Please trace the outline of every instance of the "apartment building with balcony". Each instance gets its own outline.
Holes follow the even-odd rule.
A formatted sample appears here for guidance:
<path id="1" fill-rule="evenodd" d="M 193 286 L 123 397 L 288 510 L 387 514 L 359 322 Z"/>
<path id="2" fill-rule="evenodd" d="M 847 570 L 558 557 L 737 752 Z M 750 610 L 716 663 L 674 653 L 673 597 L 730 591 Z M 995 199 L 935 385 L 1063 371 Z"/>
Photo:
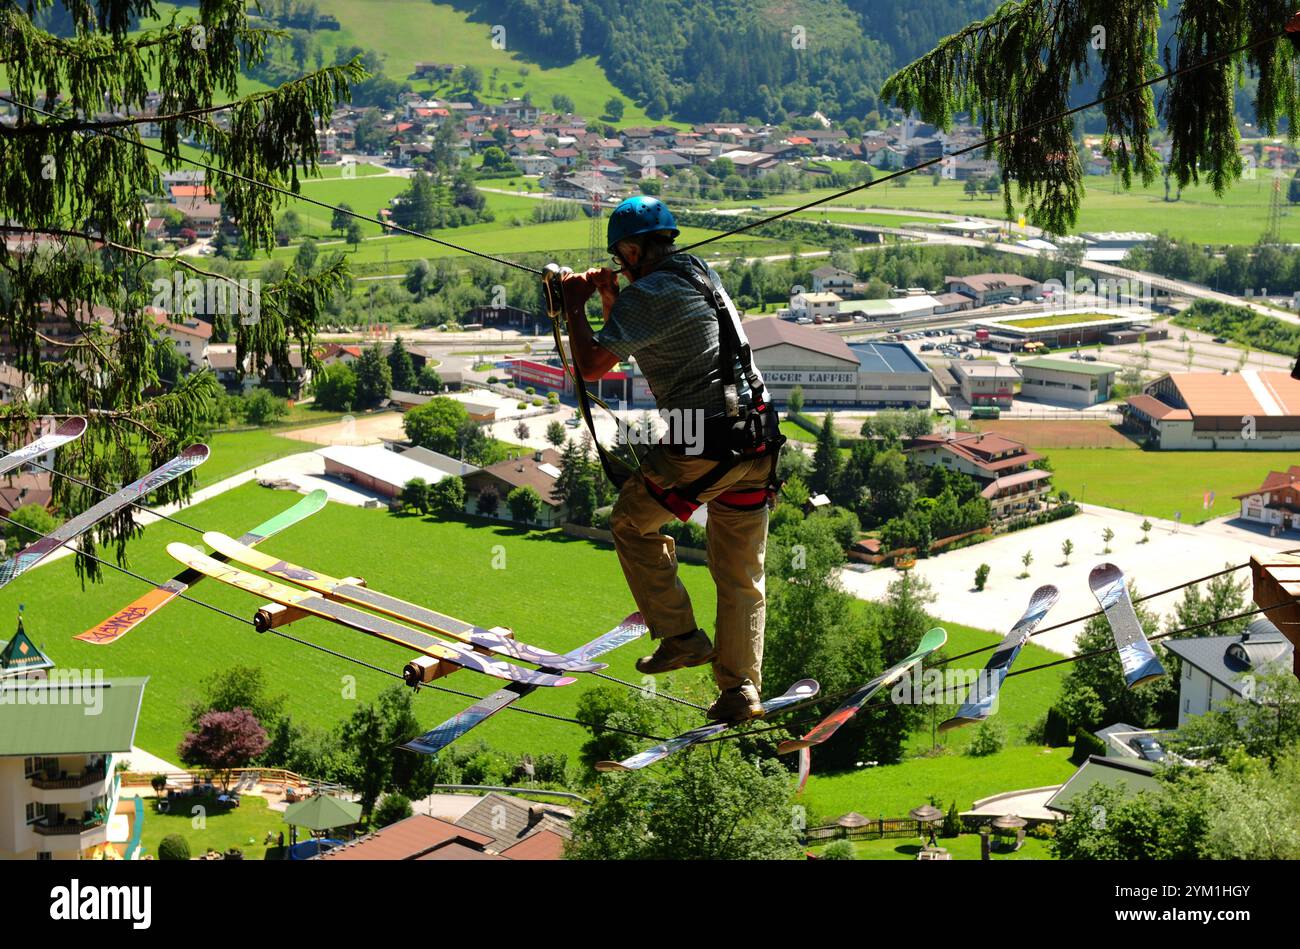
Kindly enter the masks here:
<path id="1" fill-rule="evenodd" d="M 1031 467 L 1041 456 L 1029 450 L 1020 442 L 995 433 L 940 433 L 917 438 L 908 443 L 908 456 L 926 466 L 938 465 L 967 474 L 982 485 L 981 495 L 990 501 L 992 517 L 997 520 L 1014 518 L 1037 510 L 1050 489 L 1050 472 Z"/>
<path id="2" fill-rule="evenodd" d="M 0 680 L 0 859 L 76 860 L 108 842 L 109 821 L 117 806 L 120 785 L 114 769 L 119 756 L 131 751 L 147 678 L 100 679 L 76 678 L 56 669 L 49 678 L 11 678 Z"/>

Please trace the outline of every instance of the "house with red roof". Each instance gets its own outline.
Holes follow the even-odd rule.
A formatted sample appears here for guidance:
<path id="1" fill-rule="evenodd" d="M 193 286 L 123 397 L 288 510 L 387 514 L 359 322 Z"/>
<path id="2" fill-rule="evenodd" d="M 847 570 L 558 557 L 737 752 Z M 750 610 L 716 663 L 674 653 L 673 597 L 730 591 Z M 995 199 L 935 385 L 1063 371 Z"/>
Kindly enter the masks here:
<path id="1" fill-rule="evenodd" d="M 1292 465 L 1285 471 L 1270 471 L 1258 489 L 1254 491 L 1234 496 L 1240 503 L 1240 518 L 1284 530 L 1290 528 L 1300 530 L 1300 466 Z"/>
<path id="2" fill-rule="evenodd" d="M 989 501 L 994 519 L 1007 519 L 1028 513 L 1038 508 L 1050 489 L 1051 472 L 1031 467 L 1041 456 L 1027 449 L 1024 444 L 997 433 L 973 433 L 931 434 L 911 440 L 906 447 L 908 457 L 928 467 L 937 466 L 967 474 L 982 485 L 981 496 Z"/>

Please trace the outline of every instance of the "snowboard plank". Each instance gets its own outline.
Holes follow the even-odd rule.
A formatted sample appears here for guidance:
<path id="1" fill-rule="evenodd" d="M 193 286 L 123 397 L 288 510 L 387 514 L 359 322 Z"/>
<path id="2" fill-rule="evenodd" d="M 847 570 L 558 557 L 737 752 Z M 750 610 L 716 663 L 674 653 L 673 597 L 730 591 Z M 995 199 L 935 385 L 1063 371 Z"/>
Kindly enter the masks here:
<path id="1" fill-rule="evenodd" d="M 97 645 L 107 645 L 117 641 L 202 579 L 204 575 L 198 571 L 187 568 L 167 581 L 149 590 L 130 604 L 74 638 Z M 322 488 L 309 493 L 292 506 L 242 535 L 241 542 L 252 546 L 316 513 L 326 505 L 328 494 Z M 215 559 L 224 560 L 219 554 Z"/>
<path id="2" fill-rule="evenodd" d="M 53 432 L 40 437 L 28 444 L 0 457 L 0 477 L 80 437 L 87 428 L 87 420 L 78 416 L 62 421 Z"/>
<path id="3" fill-rule="evenodd" d="M 573 658 L 517 641 L 512 638 L 354 583 L 328 576 L 274 557 L 238 542 L 219 532 L 207 532 L 203 540 L 224 557 L 314 591 L 331 600 L 372 609 L 385 615 L 442 634 L 502 656 L 565 671 L 588 672 L 606 668 L 607 664 Z"/>
<path id="4" fill-rule="evenodd" d="M 1093 568 L 1089 576 L 1089 584 L 1106 616 L 1112 632 L 1127 685 L 1130 689 L 1163 676 L 1165 670 L 1147 639 L 1133 606 L 1123 572 L 1115 564 L 1103 563 Z"/>
<path id="5" fill-rule="evenodd" d="M 403 749 L 423 754 L 435 754 L 498 712 L 534 691 L 536 686 L 512 683 L 478 701 L 472 706 L 457 713 L 434 728 L 401 746 Z M 645 634 L 647 627 L 640 613 L 632 613 L 617 626 L 596 639 L 565 654 L 568 658 L 589 660 L 635 640 Z M 553 672 L 553 668 L 543 667 L 542 671 Z"/>
<path id="6" fill-rule="evenodd" d="M 42 561 L 60 547 L 83 534 L 100 522 L 205 462 L 210 452 L 207 445 L 196 445 L 185 449 L 182 453 L 135 482 L 123 488 L 67 521 L 14 556 L 0 564 L 0 587 L 4 586 Z"/>
<path id="7" fill-rule="evenodd" d="M 326 599 L 314 593 L 292 589 L 274 581 L 244 572 L 214 559 L 184 544 L 175 542 L 167 546 L 167 552 L 181 563 L 205 575 L 272 601 L 406 647 L 429 656 L 494 677 L 543 686 L 563 686 L 577 681 L 571 677 L 561 677 L 492 660 L 459 643 L 449 643 L 386 619 Z"/>
<path id="8" fill-rule="evenodd" d="M 621 762 L 601 761 L 595 765 L 596 770 L 604 772 L 638 770 L 653 764 L 689 747 L 743 723 L 729 723 L 721 722 L 701 726 L 637 754 Z M 783 694 L 762 703 L 762 715 L 746 721 L 754 721 L 779 711 L 791 709 L 797 705 L 811 700 L 818 694 L 820 687 L 816 680 L 804 679 L 795 683 Z"/>
<path id="9" fill-rule="evenodd" d="M 1022 647 L 1059 598 L 1059 592 L 1055 586 L 1049 584 L 1040 587 L 1034 592 L 1025 611 L 995 650 L 955 715 L 938 726 L 940 733 L 960 726 L 985 720 L 993 713 L 1002 683 Z"/>
<path id="10" fill-rule="evenodd" d="M 846 722 L 850 720 L 879 690 L 902 677 L 915 665 L 946 643 L 947 633 L 941 628 L 935 628 L 926 632 L 915 650 L 908 656 L 863 686 L 851 695 L 848 700 L 800 739 L 783 741 L 777 748 L 779 754 L 800 750 L 826 741 Z"/>

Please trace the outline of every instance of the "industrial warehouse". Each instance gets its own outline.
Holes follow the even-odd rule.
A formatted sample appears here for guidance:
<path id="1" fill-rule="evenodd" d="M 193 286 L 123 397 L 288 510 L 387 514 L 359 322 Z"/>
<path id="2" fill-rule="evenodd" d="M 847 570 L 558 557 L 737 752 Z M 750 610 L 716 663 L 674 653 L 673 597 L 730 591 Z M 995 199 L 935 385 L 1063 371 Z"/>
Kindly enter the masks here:
<path id="1" fill-rule="evenodd" d="M 774 399 L 780 403 L 786 402 L 795 385 L 802 389 L 805 402 L 811 406 L 848 405 L 867 407 L 928 407 L 931 403 L 931 375 L 929 369 L 905 345 L 888 343 L 848 343 L 838 336 L 774 318 L 766 318 L 744 323 L 755 361 Z"/>
<path id="2" fill-rule="evenodd" d="M 1143 394 L 1131 396 L 1122 408 L 1126 429 L 1146 437 L 1151 447 L 1170 450 L 1300 450 L 1300 382 L 1285 372 L 1248 370 L 1228 375 L 1209 372 L 1171 373 L 1145 386 Z"/>
<path id="3" fill-rule="evenodd" d="M 870 408 L 929 407 L 931 403 L 931 374 L 927 366 L 905 345 L 879 342 L 848 343 L 839 336 L 771 317 L 744 322 L 744 327 L 755 361 L 775 401 L 784 403 L 795 386 L 801 387 L 808 406 L 852 405 Z M 591 389 L 603 400 L 632 407 L 649 407 L 655 401 L 634 359 L 611 370 Z M 574 387 L 556 358 L 511 359 L 502 365 L 516 384 L 572 396 Z"/>

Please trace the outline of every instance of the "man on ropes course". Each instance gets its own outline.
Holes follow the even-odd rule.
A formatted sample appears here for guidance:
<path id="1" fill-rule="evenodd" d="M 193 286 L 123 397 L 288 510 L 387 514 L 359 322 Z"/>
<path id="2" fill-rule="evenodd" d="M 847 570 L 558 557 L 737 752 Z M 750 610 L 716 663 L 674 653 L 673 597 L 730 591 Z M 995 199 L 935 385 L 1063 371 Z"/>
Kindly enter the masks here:
<path id="1" fill-rule="evenodd" d="M 641 673 L 658 674 L 711 662 L 721 694 L 706 714 L 715 721 L 740 721 L 759 715 L 765 608 L 764 557 L 769 508 L 777 492 L 776 460 L 784 440 L 735 308 L 716 273 L 697 257 L 678 251 L 673 241 L 680 234 L 670 210 L 656 198 L 637 196 L 623 201 L 610 216 L 606 243 L 618 269 L 595 268 L 561 278 L 574 364 L 583 380 L 596 381 L 623 360 L 635 356 L 669 430 L 623 483 L 609 522 L 620 562 L 635 601 L 658 644 L 655 653 L 636 662 Z M 717 589 L 716 646 L 697 624 L 689 595 L 678 578 L 674 541 L 659 531 L 674 516 L 685 522 L 700 505 L 707 505 L 708 563 Z M 599 291 L 605 317 L 604 328 L 594 334 L 585 314 L 585 301 Z M 629 281 L 620 294 L 619 274 Z"/>

